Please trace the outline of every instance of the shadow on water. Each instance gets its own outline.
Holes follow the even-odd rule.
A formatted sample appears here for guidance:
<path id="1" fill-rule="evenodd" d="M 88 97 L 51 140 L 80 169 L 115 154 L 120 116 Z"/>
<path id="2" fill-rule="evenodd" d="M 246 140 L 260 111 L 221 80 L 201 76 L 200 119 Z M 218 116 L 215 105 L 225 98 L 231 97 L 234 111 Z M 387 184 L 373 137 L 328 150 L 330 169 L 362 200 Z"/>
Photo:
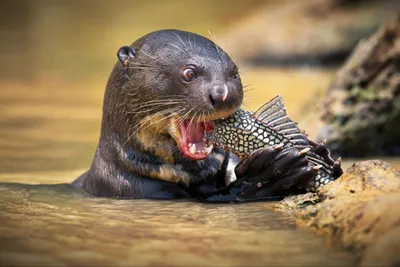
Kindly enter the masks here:
<path id="1" fill-rule="evenodd" d="M 73 189 L 68 184 L 50 185 L 31 185 L 11 183 L 0 183 L 0 217 L 2 222 L 0 226 L 0 261 L 7 264 L 54 265 L 83 265 L 87 264 L 116 265 L 132 264 L 139 265 L 233 265 L 241 266 L 256 265 L 336 266 L 352 265 L 352 259 L 346 254 L 328 246 L 323 239 L 305 231 L 299 231 L 289 218 L 281 217 L 271 209 L 273 203 L 229 204 L 219 204 L 205 205 L 195 202 L 187 201 L 120 200 L 100 198 L 88 198 L 79 190 Z"/>

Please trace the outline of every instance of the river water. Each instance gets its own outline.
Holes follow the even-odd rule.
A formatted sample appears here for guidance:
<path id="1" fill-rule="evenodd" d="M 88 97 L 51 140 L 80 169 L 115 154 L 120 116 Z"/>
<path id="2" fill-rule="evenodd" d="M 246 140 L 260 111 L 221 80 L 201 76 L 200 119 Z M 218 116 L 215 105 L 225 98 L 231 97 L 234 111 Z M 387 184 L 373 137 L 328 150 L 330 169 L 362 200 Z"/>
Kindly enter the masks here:
<path id="1" fill-rule="evenodd" d="M 58 265 L 197 265 L 235 265 L 240 266 L 259 265 L 334 266 L 352 265 L 355 259 L 305 229 L 297 229 L 291 217 L 273 211 L 273 203 L 225 204 L 205 204 L 188 201 L 117 200 L 113 199 L 91 198 L 63 183 L 70 183 L 89 166 L 98 140 L 103 90 L 107 74 L 98 81 L 93 79 L 73 82 L 52 77 L 42 80 L 30 82 L 3 82 L 3 86 L 8 89 L 0 92 L 1 105 L 0 128 L 0 259 L 2 264 L 51 266 Z M 270 76 L 275 85 L 273 90 L 288 93 L 291 84 L 304 84 L 304 80 L 314 81 L 314 85 L 328 76 L 320 72 L 301 73 L 294 70 L 262 70 L 249 68 L 243 75 L 243 79 L 249 80 L 262 88 Z M 260 103 L 247 101 L 267 93 L 266 99 L 276 93 L 255 89 L 246 98 L 247 106 L 254 109 Z M 294 111 L 299 110 L 301 106 L 288 95 L 288 104 Z"/>
<path id="2" fill-rule="evenodd" d="M 259 203 L 239 205 L 232 204 L 220 205 L 210 205 L 187 201 L 119 200 L 95 198 L 88 198 L 66 185 L 50 185 L 32 186 L 17 184 L 0 184 L 0 217 L 2 222 L 0 226 L 0 258 L 3 263 L 16 265 L 23 264 L 44 266 L 67 265 L 100 265 L 104 266 L 127 265 L 179 265 L 183 266 L 220 265 L 252 266 L 257 265 L 336 266 L 351 265 L 352 261 L 350 257 L 326 244 L 323 239 L 303 230 L 297 229 L 289 217 L 281 216 L 271 210 L 271 204 Z"/>
<path id="3" fill-rule="evenodd" d="M 273 211 L 273 203 L 223 204 L 204 204 L 193 201 L 120 200 L 87 197 L 80 190 L 72 189 L 68 184 L 89 167 L 99 138 L 103 92 L 109 73 L 115 61 L 115 49 L 131 42 L 145 32 L 159 28 L 178 28 L 181 24 L 175 23 L 176 18 L 165 19 L 141 26 L 137 24 L 147 17 L 157 17 L 159 9 L 137 2 L 138 17 L 129 17 L 129 8 L 121 9 L 119 5 L 109 5 L 107 1 L 99 1 L 99 5 L 90 6 L 90 1 L 52 2 L 44 1 L 26 2 L 22 5 L 12 4 L 10 10 L 16 9 L 19 16 L 3 10 L 2 19 L 9 19 L 8 27 L 1 28 L 0 33 L 7 42 L 1 42 L 0 112 L 0 265 L 54 266 L 59 265 L 179 265 L 183 266 L 220 265 L 254 266 L 258 265 L 335 266 L 354 265 L 354 258 L 305 229 L 298 229 L 290 216 Z M 253 110 L 277 94 L 283 94 L 290 114 L 296 120 L 301 119 L 305 103 L 322 89 L 327 87 L 335 70 L 305 69 L 257 69 L 241 65 L 240 70 L 243 82 L 255 89 L 246 93 L 244 107 Z M 218 12 L 218 8 L 202 10 L 218 15 L 207 21 L 194 17 L 196 24 L 190 21 L 191 16 L 185 13 L 182 17 L 188 19 L 187 28 L 202 32 L 207 28 L 221 28 L 225 18 L 242 11 L 244 7 L 238 2 L 231 6 L 221 5 L 228 13 Z M 165 10 L 179 7 L 185 10 L 176 0 L 170 6 L 161 1 L 157 3 Z M 134 25 L 129 35 L 125 25 Z M 348 160 L 344 165 L 349 166 L 352 161 Z M 262 2 L 254 0 L 254 4 Z"/>

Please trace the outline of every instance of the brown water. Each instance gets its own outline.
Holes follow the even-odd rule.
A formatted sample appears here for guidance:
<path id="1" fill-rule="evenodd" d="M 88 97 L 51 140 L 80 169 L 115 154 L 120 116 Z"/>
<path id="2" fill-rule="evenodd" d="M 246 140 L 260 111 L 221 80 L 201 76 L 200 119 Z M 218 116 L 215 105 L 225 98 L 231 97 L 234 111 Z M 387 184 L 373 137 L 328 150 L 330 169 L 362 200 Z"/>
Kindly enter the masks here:
<path id="1" fill-rule="evenodd" d="M 122 200 L 87 198 L 79 190 L 75 190 L 66 185 L 39 185 L 69 183 L 89 166 L 98 139 L 103 90 L 106 77 L 102 77 L 101 81 L 87 80 L 72 83 L 64 80 L 48 79 L 34 82 L 4 83 L 6 90 L 0 91 L 1 106 L 4 116 L 0 116 L 0 170 L 0 258 L 3 263 L 39 265 L 199 265 L 300 265 L 305 266 L 316 265 L 352 265 L 353 259 L 308 231 L 297 229 L 289 215 L 285 217 L 273 211 L 273 203 L 229 204 L 204 204 L 188 201 Z M 301 105 L 291 100 L 290 84 L 304 84 L 305 79 L 316 84 L 328 76 L 320 71 L 302 73 L 295 70 L 258 70 L 249 68 L 243 75 L 243 79 L 253 83 L 255 87 L 262 88 L 271 81 L 278 86 L 267 93 L 266 99 L 280 91 L 287 94 L 291 108 L 300 110 Z M 255 96 L 266 93 L 261 90 L 254 90 L 248 93 L 248 107 L 253 109 L 261 103 Z"/>
<path id="2" fill-rule="evenodd" d="M 290 216 L 284 216 L 273 211 L 273 203 L 227 204 L 204 204 L 188 201 L 120 200 L 85 197 L 83 193 L 60 183 L 69 183 L 89 167 L 99 136 L 102 100 L 105 84 L 115 59 L 115 52 L 118 47 L 129 43 L 146 32 L 161 28 L 182 28 L 206 34 L 207 29 L 220 29 L 236 14 L 248 12 L 262 1 L 253 0 L 251 5 L 243 5 L 244 2 L 218 1 L 221 6 L 216 8 L 211 0 L 199 6 L 201 12 L 213 15 L 208 19 L 183 12 L 188 8 L 177 1 L 151 1 L 129 5 L 130 1 L 114 2 L 100 1 L 95 6 L 89 1 L 26 1 L 5 7 L 0 17 L 8 19 L 7 27 L 0 28 L 0 34 L 6 42 L 1 42 L 0 115 L 0 265 L 126 265 L 223 265 L 252 266 L 259 265 L 334 266 L 353 265 L 353 258 L 306 230 L 296 228 Z M 244 108 L 254 109 L 277 94 L 283 94 L 292 117 L 296 120 L 302 118 L 303 104 L 328 84 L 334 70 L 302 69 L 253 69 L 242 65 L 242 80 L 256 89 L 247 93 Z M 169 17 L 158 16 L 177 9 L 182 11 L 179 16 L 185 23 L 178 22 L 175 12 Z M 160 19 L 140 25 L 148 17 Z"/>
<path id="3" fill-rule="evenodd" d="M 289 218 L 281 217 L 271 210 L 268 204 L 261 203 L 240 205 L 209 205 L 186 201 L 112 200 L 114 199 L 87 198 L 66 186 L 32 186 L 12 184 L 1 184 L 0 189 L 0 217 L 2 221 L 0 228 L 1 235 L 0 258 L 3 263 L 41 265 L 176 265 L 186 266 L 191 265 L 234 265 L 239 266 L 260 265 L 333 266 L 351 265 L 351 258 L 329 247 L 322 239 L 295 227 Z"/>

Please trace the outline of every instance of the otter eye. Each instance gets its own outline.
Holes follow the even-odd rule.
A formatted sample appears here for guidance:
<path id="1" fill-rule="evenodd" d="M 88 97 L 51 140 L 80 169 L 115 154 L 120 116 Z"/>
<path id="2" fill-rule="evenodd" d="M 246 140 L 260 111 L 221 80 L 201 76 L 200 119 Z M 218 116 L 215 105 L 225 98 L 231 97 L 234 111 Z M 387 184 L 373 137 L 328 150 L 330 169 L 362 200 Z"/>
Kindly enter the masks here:
<path id="1" fill-rule="evenodd" d="M 187 68 L 183 70 L 183 77 L 185 81 L 189 82 L 196 78 L 197 76 L 196 71 L 194 69 L 190 68 Z"/>
<path id="2" fill-rule="evenodd" d="M 233 73 L 232 78 L 237 79 L 239 78 L 239 73 L 237 71 Z"/>

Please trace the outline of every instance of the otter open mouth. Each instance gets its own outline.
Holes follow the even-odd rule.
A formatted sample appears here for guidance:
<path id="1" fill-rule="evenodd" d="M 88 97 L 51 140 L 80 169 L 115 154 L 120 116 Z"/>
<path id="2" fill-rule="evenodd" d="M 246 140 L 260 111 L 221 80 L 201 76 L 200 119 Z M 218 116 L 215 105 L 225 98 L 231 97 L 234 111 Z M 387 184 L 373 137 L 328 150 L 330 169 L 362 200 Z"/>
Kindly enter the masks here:
<path id="1" fill-rule="evenodd" d="M 213 146 L 211 142 L 205 138 L 205 131 L 211 127 L 209 122 L 196 122 L 188 120 L 180 124 L 179 130 L 181 137 L 180 142 L 178 142 L 178 146 L 180 150 L 184 155 L 185 157 L 196 160 L 201 160 L 206 158 L 213 150 Z"/>
<path id="2" fill-rule="evenodd" d="M 174 116 L 168 119 L 169 126 L 167 129 L 168 133 L 175 141 L 180 151 L 186 158 L 194 160 L 201 160 L 206 159 L 213 149 L 213 142 L 206 137 L 212 132 L 215 126 L 214 121 L 231 115 L 235 110 L 231 111 L 226 111 L 212 114 L 206 117 L 191 117 L 182 122 L 182 118 L 179 116 Z"/>

